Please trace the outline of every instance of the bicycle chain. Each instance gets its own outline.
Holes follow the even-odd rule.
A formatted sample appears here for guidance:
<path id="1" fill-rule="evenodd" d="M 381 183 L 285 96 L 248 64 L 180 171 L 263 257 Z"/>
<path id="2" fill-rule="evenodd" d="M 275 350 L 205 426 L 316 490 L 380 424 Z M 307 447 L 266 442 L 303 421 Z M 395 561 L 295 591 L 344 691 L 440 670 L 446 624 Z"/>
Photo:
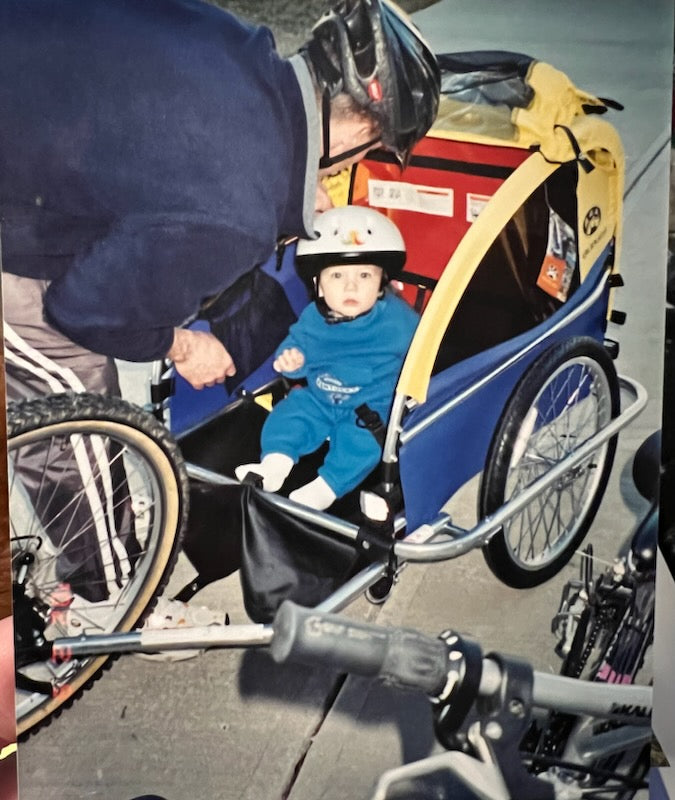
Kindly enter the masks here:
<path id="1" fill-rule="evenodd" d="M 543 740 L 538 750 L 541 755 L 548 757 L 553 757 L 557 755 L 567 739 L 570 727 L 573 723 L 575 718 L 570 715 L 559 712 L 551 712 L 547 727 L 543 734 Z M 574 671 L 566 674 L 575 679 L 579 679 L 591 655 L 600 634 L 607 624 L 613 621 L 616 609 L 612 607 L 600 606 L 596 612 L 581 655 L 576 662 Z"/>
<path id="2" fill-rule="evenodd" d="M 616 607 L 601 606 L 596 612 L 592 627 L 580 659 L 578 660 L 576 669 L 570 677 L 579 679 L 590 657 L 602 629 L 607 627 L 607 623 L 615 621 L 616 613 Z"/>

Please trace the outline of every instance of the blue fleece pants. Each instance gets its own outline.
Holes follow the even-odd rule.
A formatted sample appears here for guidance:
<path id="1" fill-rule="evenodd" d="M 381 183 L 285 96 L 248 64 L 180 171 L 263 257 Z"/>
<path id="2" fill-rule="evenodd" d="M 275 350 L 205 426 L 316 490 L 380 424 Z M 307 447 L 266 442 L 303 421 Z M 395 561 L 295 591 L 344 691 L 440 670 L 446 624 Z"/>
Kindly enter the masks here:
<path id="1" fill-rule="evenodd" d="M 375 468 L 381 458 L 381 448 L 372 433 L 356 424 L 357 418 L 353 408 L 337 405 L 329 405 L 315 398 L 307 388 L 293 389 L 286 398 L 276 405 L 264 424 L 261 439 L 262 456 L 275 452 L 287 455 L 297 462 L 300 457 L 316 450 L 326 439 L 330 438 L 329 450 L 318 473 L 339 498 L 355 487 Z M 381 417 L 385 421 L 385 409 L 376 408 Z"/>

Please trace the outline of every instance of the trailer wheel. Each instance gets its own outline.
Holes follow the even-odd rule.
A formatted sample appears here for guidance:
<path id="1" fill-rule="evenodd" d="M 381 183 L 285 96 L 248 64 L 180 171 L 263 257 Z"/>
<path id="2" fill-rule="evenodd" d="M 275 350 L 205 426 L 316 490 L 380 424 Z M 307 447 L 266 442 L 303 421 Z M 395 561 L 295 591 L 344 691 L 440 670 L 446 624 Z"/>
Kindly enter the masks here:
<path id="1" fill-rule="evenodd" d="M 589 337 L 575 337 L 545 351 L 524 374 L 509 399 L 489 449 L 479 494 L 479 514 L 484 518 L 516 496 L 609 423 L 619 412 L 619 385 L 614 365 L 606 351 L 597 341 Z M 518 512 L 493 535 L 483 549 L 488 566 L 501 581 L 514 588 L 529 588 L 544 582 L 556 574 L 571 557 L 591 525 L 603 496 L 615 454 L 616 440 L 615 435 L 578 465 L 573 467 Z"/>

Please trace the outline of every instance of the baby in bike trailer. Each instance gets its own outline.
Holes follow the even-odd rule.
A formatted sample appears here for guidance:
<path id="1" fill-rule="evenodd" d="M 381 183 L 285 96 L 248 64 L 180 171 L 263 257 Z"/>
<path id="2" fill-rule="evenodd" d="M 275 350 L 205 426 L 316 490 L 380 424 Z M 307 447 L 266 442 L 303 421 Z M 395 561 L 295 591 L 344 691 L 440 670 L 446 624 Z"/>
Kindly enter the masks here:
<path id="1" fill-rule="evenodd" d="M 264 424 L 261 437 L 262 461 L 237 467 L 235 471 L 239 481 L 251 473 L 261 477 L 264 491 L 278 491 L 300 457 L 317 449 L 328 438 L 330 447 L 316 479 L 290 493 L 290 499 L 319 510 L 327 509 L 334 501 L 356 487 L 378 464 L 383 444 L 376 431 L 388 417 L 396 381 L 419 318 L 410 306 L 387 288 L 387 283 L 401 274 L 406 256 L 404 241 L 396 225 L 382 214 L 367 207 L 348 206 L 331 209 L 315 218 L 316 239 L 299 241 L 296 256 L 298 273 L 310 284 L 315 301 L 306 307 L 277 350 L 273 368 L 290 379 L 306 378 L 306 387 L 292 389 L 286 398 L 276 405 Z"/>

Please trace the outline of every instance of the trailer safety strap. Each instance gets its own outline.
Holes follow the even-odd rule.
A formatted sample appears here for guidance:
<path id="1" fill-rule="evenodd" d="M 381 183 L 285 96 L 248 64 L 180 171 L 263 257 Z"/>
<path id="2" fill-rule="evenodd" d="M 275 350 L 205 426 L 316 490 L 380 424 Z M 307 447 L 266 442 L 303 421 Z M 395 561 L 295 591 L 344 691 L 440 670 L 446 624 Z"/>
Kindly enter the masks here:
<path id="1" fill-rule="evenodd" d="M 570 129 L 564 125 L 556 124 L 553 128 L 563 130 L 568 138 L 576 159 L 582 167 L 588 174 L 590 172 L 595 168 L 582 153 L 578 141 Z"/>
<path id="2" fill-rule="evenodd" d="M 374 411 L 367 404 L 363 404 L 355 408 L 357 419 L 356 426 L 369 430 L 375 438 L 379 445 L 383 447 L 385 439 L 386 429 L 378 412 Z"/>
<path id="3" fill-rule="evenodd" d="M 365 518 L 358 531 L 355 543 L 358 550 L 370 561 L 387 561 L 390 565 L 394 565 L 394 537 L 393 524 L 391 520 L 380 523 Z"/>
<path id="4" fill-rule="evenodd" d="M 150 398 L 152 406 L 158 406 L 171 397 L 175 391 L 175 378 L 172 376 L 162 378 L 158 383 L 151 384 L 150 389 Z"/>

